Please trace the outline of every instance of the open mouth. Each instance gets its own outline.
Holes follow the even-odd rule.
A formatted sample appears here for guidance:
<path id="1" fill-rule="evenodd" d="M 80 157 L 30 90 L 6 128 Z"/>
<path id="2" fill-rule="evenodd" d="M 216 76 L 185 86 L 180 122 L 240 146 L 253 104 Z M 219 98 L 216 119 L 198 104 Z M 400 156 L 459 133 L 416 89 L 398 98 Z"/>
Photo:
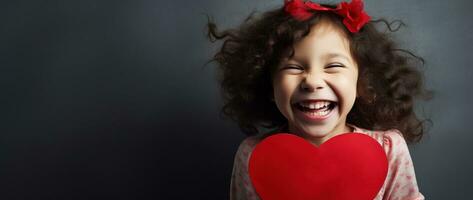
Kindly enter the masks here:
<path id="1" fill-rule="evenodd" d="M 312 118 L 323 118 L 328 116 L 334 108 L 338 106 L 337 102 L 331 101 L 323 101 L 307 102 L 304 101 L 296 103 L 294 105 L 295 108 L 308 116 Z"/>

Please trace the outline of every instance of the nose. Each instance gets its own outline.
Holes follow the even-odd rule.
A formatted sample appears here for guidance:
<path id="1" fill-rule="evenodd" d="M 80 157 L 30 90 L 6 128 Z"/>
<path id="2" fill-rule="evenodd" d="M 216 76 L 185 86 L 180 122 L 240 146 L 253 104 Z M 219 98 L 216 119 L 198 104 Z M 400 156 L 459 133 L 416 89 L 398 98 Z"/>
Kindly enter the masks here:
<path id="1" fill-rule="evenodd" d="M 312 74 L 307 74 L 301 82 L 300 87 L 302 91 L 313 92 L 311 91 L 323 89 L 326 85 L 325 81 L 322 75 L 320 74 L 316 75 Z"/>

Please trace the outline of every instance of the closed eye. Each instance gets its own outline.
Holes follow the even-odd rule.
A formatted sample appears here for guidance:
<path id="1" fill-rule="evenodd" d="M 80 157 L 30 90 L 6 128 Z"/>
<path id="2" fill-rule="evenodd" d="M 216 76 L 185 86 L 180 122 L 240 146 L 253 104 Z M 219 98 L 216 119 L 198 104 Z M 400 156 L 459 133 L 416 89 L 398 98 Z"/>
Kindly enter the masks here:
<path id="1" fill-rule="evenodd" d="M 283 70 L 289 69 L 290 70 L 304 70 L 304 68 L 296 65 L 285 65 L 287 66 L 283 67 Z"/>
<path id="2" fill-rule="evenodd" d="M 283 66 L 282 66 L 280 70 L 281 73 L 286 74 L 295 75 L 302 74 L 304 72 L 304 68 L 301 66 L 292 64 L 288 64 Z"/>
<path id="3" fill-rule="evenodd" d="M 331 64 L 333 65 L 329 65 L 325 68 L 329 68 L 340 67 L 346 67 L 344 65 L 338 64 Z"/>
<path id="4" fill-rule="evenodd" d="M 298 69 L 302 70 L 302 68 L 300 67 L 286 67 L 286 69 Z"/>

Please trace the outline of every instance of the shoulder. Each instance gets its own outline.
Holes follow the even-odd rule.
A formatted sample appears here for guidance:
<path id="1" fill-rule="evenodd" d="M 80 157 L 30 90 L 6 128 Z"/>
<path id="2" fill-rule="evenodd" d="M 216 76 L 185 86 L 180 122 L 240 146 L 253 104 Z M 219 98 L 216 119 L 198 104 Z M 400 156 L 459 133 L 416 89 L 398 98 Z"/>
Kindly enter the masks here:
<path id="1" fill-rule="evenodd" d="M 388 158 L 392 156 L 401 155 L 408 150 L 407 144 L 402 133 L 397 129 L 381 130 L 369 130 L 357 127 L 355 129 L 356 133 L 357 132 L 365 134 L 372 137 L 374 139 L 382 146 L 388 157 Z"/>
<path id="2" fill-rule="evenodd" d="M 246 169 L 248 166 L 249 160 L 254 149 L 258 144 L 268 136 L 268 134 L 259 134 L 257 135 L 249 136 L 240 142 L 239 146 L 234 158 L 234 162 L 237 166 L 238 168 L 242 168 Z"/>
<path id="3" fill-rule="evenodd" d="M 240 143 L 240 144 L 237 151 L 236 156 L 237 157 L 241 159 L 243 159 L 239 161 L 243 161 L 243 163 L 247 162 L 247 160 L 255 147 L 261 140 L 262 139 L 258 136 L 250 136 L 246 138 Z"/>
<path id="4" fill-rule="evenodd" d="M 408 147 L 403 135 L 399 130 L 395 129 L 391 129 L 386 131 L 381 131 L 382 137 L 382 145 L 388 157 L 388 159 L 394 159 L 407 156 L 410 156 L 409 153 Z"/>
<path id="5" fill-rule="evenodd" d="M 385 147 L 391 150 L 398 150 L 396 151 L 403 150 L 407 150 L 407 144 L 404 138 L 402 133 L 399 130 L 395 129 L 390 129 L 392 130 L 384 131 L 383 134 L 383 142 Z"/>

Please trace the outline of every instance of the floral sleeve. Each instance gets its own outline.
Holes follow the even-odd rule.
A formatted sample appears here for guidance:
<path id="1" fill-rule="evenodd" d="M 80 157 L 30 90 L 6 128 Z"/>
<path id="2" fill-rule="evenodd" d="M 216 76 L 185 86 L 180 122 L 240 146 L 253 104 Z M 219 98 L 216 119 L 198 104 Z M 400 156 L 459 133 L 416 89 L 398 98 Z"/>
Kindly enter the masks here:
<path id="1" fill-rule="evenodd" d="M 248 164 L 250 155 L 253 149 L 256 144 L 256 139 L 249 137 L 240 144 L 235 156 L 234 161 L 233 169 L 231 178 L 230 191 L 230 200 L 260 200 L 254 189 L 250 180 L 248 172 Z"/>
<path id="2" fill-rule="evenodd" d="M 384 200 L 424 200 L 424 196 L 419 191 L 416 179 L 413 163 L 406 143 L 401 133 L 398 130 L 394 129 L 386 132 L 383 137 L 383 145 L 388 158 L 389 166 L 388 173 L 382 190 L 379 195 Z"/>

